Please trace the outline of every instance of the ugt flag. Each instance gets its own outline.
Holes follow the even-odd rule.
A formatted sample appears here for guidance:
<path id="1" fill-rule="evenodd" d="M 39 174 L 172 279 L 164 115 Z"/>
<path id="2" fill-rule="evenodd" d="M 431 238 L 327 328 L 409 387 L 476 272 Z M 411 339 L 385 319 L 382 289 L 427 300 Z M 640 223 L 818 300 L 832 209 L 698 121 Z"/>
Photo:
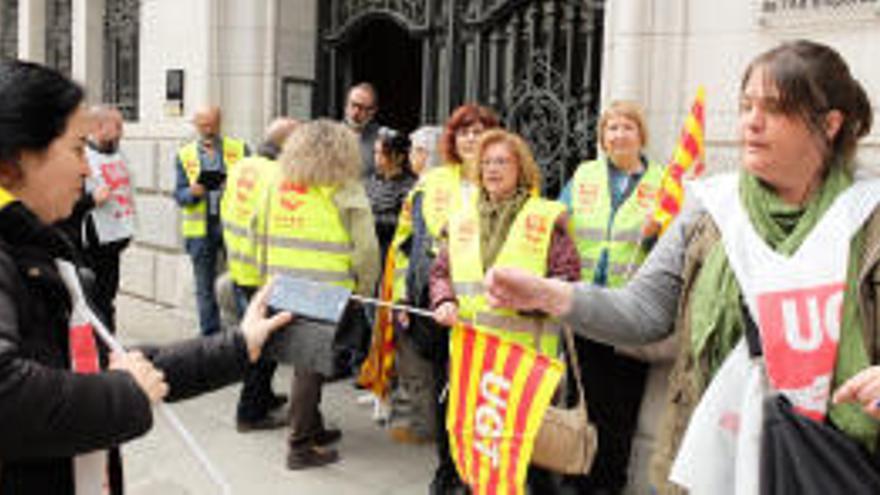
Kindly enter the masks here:
<path id="1" fill-rule="evenodd" d="M 564 371 L 564 364 L 560 361 L 498 336 L 479 331 L 468 325 L 460 323 L 453 327 L 450 344 L 450 378 L 449 399 L 446 422 L 449 435 L 451 454 L 461 477 L 470 487 L 475 495 L 522 494 L 535 438 L 547 407 Z"/>

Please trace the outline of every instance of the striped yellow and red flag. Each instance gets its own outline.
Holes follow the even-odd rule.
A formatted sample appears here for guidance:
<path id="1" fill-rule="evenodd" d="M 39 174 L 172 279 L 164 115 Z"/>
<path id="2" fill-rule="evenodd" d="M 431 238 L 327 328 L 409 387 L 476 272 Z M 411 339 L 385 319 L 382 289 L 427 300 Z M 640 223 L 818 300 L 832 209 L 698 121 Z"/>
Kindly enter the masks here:
<path id="1" fill-rule="evenodd" d="M 704 169 L 704 160 L 705 150 L 704 141 L 705 119 L 704 115 L 705 95 L 705 88 L 701 85 L 698 89 L 696 98 L 691 108 L 673 155 L 671 163 L 666 167 L 661 183 L 656 206 L 653 215 L 653 220 L 659 224 L 661 233 L 667 229 L 672 220 L 679 212 L 683 203 L 684 197 L 682 180 L 687 173 L 692 177 L 700 176 Z"/>
<path id="2" fill-rule="evenodd" d="M 395 353 L 393 313 L 390 308 L 383 306 L 377 306 L 376 313 L 369 352 L 360 369 L 357 381 L 359 385 L 369 390 L 377 397 L 384 399 L 389 395 L 393 372 Z M 381 300 L 389 302 L 393 300 L 393 288 L 395 268 L 395 256 L 394 249 L 389 249 L 379 290 L 379 296 Z"/>
<path id="3" fill-rule="evenodd" d="M 470 326 L 460 323 L 453 327 L 450 344 L 449 400 L 446 420 L 451 453 L 459 474 L 475 495 L 520 494 L 525 493 L 525 482 L 535 437 L 547 408 L 565 369 L 562 362 L 500 337 L 476 330 Z"/>

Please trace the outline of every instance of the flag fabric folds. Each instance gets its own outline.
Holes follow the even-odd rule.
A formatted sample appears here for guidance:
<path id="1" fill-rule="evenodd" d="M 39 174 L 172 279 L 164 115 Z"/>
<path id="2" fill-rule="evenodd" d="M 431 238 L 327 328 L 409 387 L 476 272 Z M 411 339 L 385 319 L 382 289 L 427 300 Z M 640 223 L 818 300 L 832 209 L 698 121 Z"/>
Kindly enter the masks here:
<path id="1" fill-rule="evenodd" d="M 450 343 L 449 401 L 446 420 L 451 453 L 459 474 L 475 495 L 523 494 L 534 441 L 544 415 L 564 371 L 562 362 L 499 336 L 476 330 L 471 326 L 460 323 L 453 328 Z"/>
<path id="2" fill-rule="evenodd" d="M 361 367 L 357 381 L 359 385 L 369 390 L 377 397 L 381 399 L 387 398 L 390 392 L 393 375 L 395 352 L 393 311 L 389 308 L 384 306 L 377 306 L 371 344 L 369 352 Z M 393 247 L 388 253 L 382 278 L 380 283 L 379 296 L 382 301 L 393 301 L 393 290 L 395 267 L 395 253 Z"/>
<path id="3" fill-rule="evenodd" d="M 705 146 L 704 142 L 705 122 L 704 112 L 705 100 L 705 88 L 700 86 L 674 152 L 671 163 L 667 166 L 662 179 L 656 207 L 652 218 L 660 225 L 660 232 L 665 232 L 672 220 L 679 212 L 683 203 L 683 178 L 687 173 L 692 177 L 700 176 L 704 169 Z"/>

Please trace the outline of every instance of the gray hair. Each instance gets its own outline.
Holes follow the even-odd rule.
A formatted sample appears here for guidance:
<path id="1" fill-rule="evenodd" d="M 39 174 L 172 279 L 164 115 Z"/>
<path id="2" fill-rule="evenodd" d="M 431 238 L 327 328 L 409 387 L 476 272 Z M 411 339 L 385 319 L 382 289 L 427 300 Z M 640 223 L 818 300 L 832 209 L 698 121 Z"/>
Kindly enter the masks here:
<path id="1" fill-rule="evenodd" d="M 440 139 L 443 133 L 443 127 L 432 125 L 426 125 L 420 127 L 410 134 L 411 147 L 420 147 L 426 149 L 428 153 L 428 157 L 426 167 L 429 168 L 439 165 L 441 161 L 439 150 Z"/>

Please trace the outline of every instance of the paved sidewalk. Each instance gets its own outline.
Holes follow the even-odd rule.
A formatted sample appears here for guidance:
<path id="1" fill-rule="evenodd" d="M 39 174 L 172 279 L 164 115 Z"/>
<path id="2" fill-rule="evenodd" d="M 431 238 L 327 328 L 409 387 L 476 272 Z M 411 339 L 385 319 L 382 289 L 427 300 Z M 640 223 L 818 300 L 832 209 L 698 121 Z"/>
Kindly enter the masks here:
<path id="1" fill-rule="evenodd" d="M 343 460 L 329 467 L 293 472 L 285 468 L 287 430 L 241 434 L 235 431 L 234 412 L 239 390 L 238 384 L 195 399 L 171 406 L 211 459 L 227 478 L 234 494 L 425 494 L 435 464 L 433 445 L 413 446 L 396 444 L 390 441 L 385 431 L 371 420 L 371 408 L 356 404 L 358 393 L 347 381 L 325 386 L 323 409 L 327 423 L 343 428 L 343 440 L 337 445 Z M 147 436 L 127 444 L 123 451 L 129 495 L 179 495 L 220 493 L 161 417 L 156 413 L 154 428 Z M 198 331 L 192 317 L 178 311 L 158 307 L 121 294 L 117 301 L 120 333 L 129 342 L 161 342 L 195 335 Z M 275 379 L 275 391 L 287 393 L 291 374 L 289 367 L 280 367 Z"/>

